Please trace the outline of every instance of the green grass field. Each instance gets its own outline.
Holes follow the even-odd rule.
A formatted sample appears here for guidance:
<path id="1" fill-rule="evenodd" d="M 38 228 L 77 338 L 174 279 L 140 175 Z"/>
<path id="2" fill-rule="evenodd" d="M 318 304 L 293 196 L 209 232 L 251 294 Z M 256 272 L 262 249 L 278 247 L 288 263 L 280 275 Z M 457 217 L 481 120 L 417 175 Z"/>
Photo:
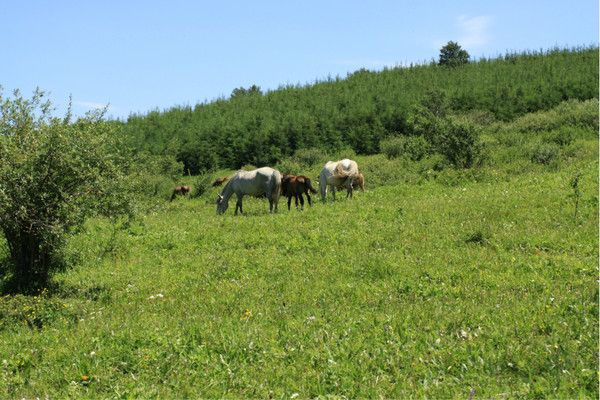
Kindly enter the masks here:
<path id="1" fill-rule="evenodd" d="M 246 215 L 233 217 L 234 199 L 225 215 L 216 216 L 216 189 L 199 198 L 163 202 L 125 230 L 114 231 L 108 221 L 94 220 L 68 244 L 75 267 L 57 276 L 58 288 L 35 297 L 5 296 L 0 301 L 0 398 L 199 398 L 310 398 L 328 395 L 353 398 L 598 398 L 598 143 L 595 131 L 576 138 L 560 150 L 560 158 L 549 164 L 534 163 L 521 153 L 526 146 L 501 132 L 492 137 L 491 164 L 480 169 L 433 171 L 424 163 L 385 159 L 382 155 L 356 158 L 365 173 L 367 191 L 346 199 L 288 212 L 282 199 L 278 213 L 270 216 L 265 199 L 244 199 Z M 581 196 L 576 217 L 571 179 L 579 172 Z M 320 166 L 316 165 L 306 173 L 315 178 Z"/>

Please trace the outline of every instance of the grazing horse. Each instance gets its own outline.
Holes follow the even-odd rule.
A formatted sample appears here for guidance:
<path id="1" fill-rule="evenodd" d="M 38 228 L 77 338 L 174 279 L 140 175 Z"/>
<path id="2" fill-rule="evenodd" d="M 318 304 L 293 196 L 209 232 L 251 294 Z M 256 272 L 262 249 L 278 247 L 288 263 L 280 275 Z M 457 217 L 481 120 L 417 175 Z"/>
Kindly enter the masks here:
<path id="1" fill-rule="evenodd" d="M 220 177 L 222 178 L 218 178 L 212 183 L 212 187 L 215 187 L 223 185 L 224 182 L 228 180 L 228 177 Z"/>
<path id="2" fill-rule="evenodd" d="M 310 193 L 316 194 L 317 192 L 312 186 L 311 181 L 308 177 L 300 175 L 301 176 L 288 175 L 284 174 L 282 180 L 281 193 L 288 198 L 288 209 L 290 211 L 292 195 L 295 199 L 296 209 L 298 206 L 298 196 L 300 199 L 301 209 L 303 209 L 304 203 L 303 194 L 306 194 L 309 205 L 312 206 L 312 201 L 310 195 Z"/>
<path id="3" fill-rule="evenodd" d="M 243 213 L 242 204 L 242 199 L 244 195 L 250 195 L 256 197 L 264 195 L 268 198 L 270 212 L 273 213 L 273 208 L 277 211 L 278 204 L 281 188 L 281 172 L 267 166 L 250 171 L 241 170 L 231 177 L 219 195 L 217 201 L 217 213 L 222 214 L 227 210 L 230 197 L 235 193 L 237 197 L 235 215 L 237 215 L 239 209 L 240 213 Z"/>
<path id="4" fill-rule="evenodd" d="M 173 201 L 176 196 L 178 195 L 185 196 L 191 192 L 191 186 L 187 186 L 183 185 L 181 186 L 176 186 L 173 191 L 170 201 Z"/>
<path id="5" fill-rule="evenodd" d="M 336 162 L 330 161 L 327 162 L 320 173 L 319 182 L 321 197 L 323 202 L 326 202 L 327 186 L 331 189 L 333 200 L 336 199 L 335 193 L 337 187 L 346 187 L 347 191 L 347 197 L 352 198 L 353 190 L 353 183 L 356 178 L 358 184 L 358 181 L 359 172 L 357 163 L 349 159 L 344 159 Z"/>
<path id="6" fill-rule="evenodd" d="M 355 190 L 359 187 L 363 193 L 364 191 L 364 175 L 360 172 L 353 178 L 352 182 L 352 186 L 353 190 Z M 345 186 L 341 185 L 336 188 L 338 190 L 343 190 Z"/>

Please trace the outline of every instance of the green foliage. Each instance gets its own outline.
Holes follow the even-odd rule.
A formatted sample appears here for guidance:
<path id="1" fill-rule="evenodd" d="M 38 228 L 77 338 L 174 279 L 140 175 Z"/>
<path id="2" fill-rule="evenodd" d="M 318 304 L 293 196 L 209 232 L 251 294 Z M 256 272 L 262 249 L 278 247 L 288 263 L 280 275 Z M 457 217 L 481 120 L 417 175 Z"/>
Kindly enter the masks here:
<path id="1" fill-rule="evenodd" d="M 597 98 L 584 101 L 580 101 L 576 99 L 565 101 L 550 109 L 527 114 L 518 118 L 505 128 L 525 133 L 548 131 L 554 130 L 560 127 L 562 129 L 569 129 L 569 127 L 577 127 L 594 131 L 598 131 L 599 127 L 598 109 L 599 107 Z"/>
<path id="2" fill-rule="evenodd" d="M 444 156 L 453 165 L 458 168 L 469 168 L 476 165 L 481 165 L 485 154 L 482 143 L 479 138 L 481 129 L 467 118 L 450 116 L 448 112 L 448 104 L 445 92 L 435 91 L 427 94 L 420 104 L 415 106 L 408 121 L 413 133 L 424 139 L 414 143 L 418 151 L 416 155 L 424 156 L 425 151 L 435 152 Z"/>
<path id="3" fill-rule="evenodd" d="M 323 163 L 327 160 L 327 156 L 324 151 L 318 148 L 307 148 L 303 149 L 298 149 L 294 154 L 294 159 L 299 163 L 306 166 L 311 167 L 315 165 L 325 164 Z"/>
<path id="4" fill-rule="evenodd" d="M 530 150 L 530 157 L 532 162 L 546 165 L 550 164 L 558 159 L 560 152 L 560 146 L 553 143 L 548 143 L 540 142 L 533 145 Z"/>
<path id="5" fill-rule="evenodd" d="M 10 329 L 17 325 L 23 325 L 33 329 L 40 329 L 49 324 L 54 323 L 58 320 L 62 320 L 66 322 L 75 322 L 78 313 L 61 300 L 49 296 L 47 291 L 43 290 L 38 294 L 33 296 L 15 295 L 0 296 L 0 332 L 6 329 Z"/>
<path id="6" fill-rule="evenodd" d="M 479 138 L 479 132 L 477 127 L 463 119 L 448 119 L 445 123 L 441 125 L 442 129 L 434 131 L 428 138 L 434 149 L 439 153 L 445 156 L 451 164 L 459 168 L 469 168 L 473 166 L 480 166 L 483 162 L 483 148 Z"/>
<path id="7" fill-rule="evenodd" d="M 57 316 L 49 303 L 38 310 L 44 317 L 41 328 L 31 328 L 20 315 L 32 298 L 6 302 L 0 335 L 0 398 L 139 398 L 311 398 L 343 396 L 350 398 L 467 398 L 472 387 L 478 398 L 597 398 L 598 300 L 598 185 L 598 139 L 582 138 L 586 158 L 567 160 L 555 170 L 531 163 L 528 158 L 501 165 L 485 165 L 480 169 L 442 169 L 434 179 L 416 175 L 430 157 L 415 162 L 402 158 L 388 160 L 384 155 L 356 156 L 367 180 L 367 192 L 355 194 L 354 199 L 314 205 L 303 210 L 268 215 L 264 199 L 245 199 L 246 217 L 216 216 L 214 204 L 205 204 L 204 198 L 169 203 L 162 210 L 142 216 L 144 224 L 116 233 L 120 245 L 114 255 L 97 255 L 112 233 L 109 222 L 95 218 L 69 244 L 83 252 L 81 266 L 60 275 L 64 287 L 74 287 L 70 294 L 49 299 L 66 310 Z M 573 223 L 572 176 L 582 171 L 578 185 L 581 195 L 577 223 Z M 110 296 L 95 298 L 79 288 L 110 287 Z"/>
<path id="8" fill-rule="evenodd" d="M 12 290 L 23 291 L 45 287 L 52 273 L 64 267 L 63 250 L 67 235 L 81 227 L 87 217 L 99 214 L 113 216 L 133 213 L 128 195 L 129 191 L 125 173 L 132 164 L 121 149 L 115 125 L 101 121 L 102 114 L 89 114 L 73 123 L 69 122 L 70 112 L 63 120 L 50 116 L 51 104 L 44 101 L 44 92 L 36 90 L 31 99 L 26 99 L 16 90 L 13 98 L 3 97 L 0 91 L 0 229 L 6 240 L 9 251 L 9 257 L 4 274 L 10 275 Z"/>
<path id="9" fill-rule="evenodd" d="M 470 57 L 467 51 L 463 49 L 457 42 L 450 41 L 440 49 L 439 59 L 438 64 L 443 66 L 454 67 L 460 66 L 468 63 Z"/>
<path id="10" fill-rule="evenodd" d="M 211 173 L 205 173 L 198 176 L 195 180 L 192 186 L 192 190 L 191 197 L 195 198 L 203 195 L 211 190 L 211 185 L 214 180 Z"/>
<path id="11" fill-rule="evenodd" d="M 383 140 L 380 144 L 381 152 L 386 155 L 390 159 L 404 156 L 414 161 L 418 161 L 430 153 L 430 143 L 422 136 L 398 136 Z"/>
<path id="12" fill-rule="evenodd" d="M 570 99 L 574 105 L 564 105 L 550 119 L 561 122 L 569 114 L 581 123 L 597 125 L 597 106 L 585 102 L 598 96 L 598 48 L 593 48 L 555 49 L 544 52 L 526 52 L 493 59 L 483 59 L 454 68 L 441 68 L 435 65 L 412 65 L 385 69 L 379 72 L 360 70 L 343 78 L 337 77 L 303 86 L 287 86 L 263 93 L 260 88 L 236 89 L 229 100 L 222 99 L 190 107 L 177 107 L 164 112 L 153 111 L 145 115 L 132 115 L 121 127 L 134 147 L 159 155 L 174 154 L 184 165 L 184 172 L 194 174 L 219 168 L 237 169 L 246 164 L 272 165 L 295 154 L 298 150 L 316 148 L 329 154 L 350 146 L 355 154 L 372 154 L 380 151 L 380 142 L 388 137 L 415 134 L 414 127 L 426 129 L 414 114 L 416 105 L 422 105 L 438 118 L 456 114 L 467 114 L 474 125 L 485 125 L 500 121 L 509 121 L 531 112 L 549 110 Z M 528 125 L 539 124 L 539 131 L 550 131 L 556 126 L 530 116 L 515 123 L 515 129 L 530 132 Z M 581 102 L 588 104 L 582 110 L 578 107 Z M 443 98 L 436 98 L 435 93 L 443 93 Z"/>

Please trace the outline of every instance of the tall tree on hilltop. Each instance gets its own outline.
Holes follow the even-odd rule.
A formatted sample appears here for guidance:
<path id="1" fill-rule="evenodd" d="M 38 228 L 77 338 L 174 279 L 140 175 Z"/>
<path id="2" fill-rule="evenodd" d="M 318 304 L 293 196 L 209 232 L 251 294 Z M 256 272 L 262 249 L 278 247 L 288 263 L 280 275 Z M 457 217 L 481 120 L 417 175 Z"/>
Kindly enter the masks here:
<path id="1" fill-rule="evenodd" d="M 463 49 L 457 42 L 450 41 L 440 49 L 439 61 L 438 65 L 443 65 L 451 67 L 455 67 L 464 64 L 468 63 L 470 57 L 467 51 Z"/>

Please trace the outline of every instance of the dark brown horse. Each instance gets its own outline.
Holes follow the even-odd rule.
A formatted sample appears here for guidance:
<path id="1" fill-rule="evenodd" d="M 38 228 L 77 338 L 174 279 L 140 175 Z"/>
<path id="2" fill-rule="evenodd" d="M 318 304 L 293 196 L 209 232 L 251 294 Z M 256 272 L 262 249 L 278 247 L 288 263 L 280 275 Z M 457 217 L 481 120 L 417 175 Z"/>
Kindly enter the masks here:
<path id="1" fill-rule="evenodd" d="M 228 180 L 228 177 L 220 177 L 222 178 L 218 178 L 212 183 L 212 187 L 214 187 L 221 186 L 224 182 Z"/>
<path id="2" fill-rule="evenodd" d="M 191 186 L 187 186 L 183 185 L 184 186 L 176 186 L 173 191 L 170 201 L 173 201 L 176 196 L 179 195 L 184 196 L 188 195 L 191 191 Z"/>
<path id="3" fill-rule="evenodd" d="M 291 207 L 291 201 L 292 195 L 295 199 L 296 209 L 298 206 L 298 197 L 300 200 L 301 207 L 303 210 L 304 203 L 303 194 L 306 194 L 309 205 L 312 206 L 312 201 L 310 195 L 310 193 L 316 194 L 318 192 L 312 187 L 310 178 L 303 176 L 296 176 L 283 174 L 281 188 L 281 193 L 288 198 L 288 211 Z"/>

